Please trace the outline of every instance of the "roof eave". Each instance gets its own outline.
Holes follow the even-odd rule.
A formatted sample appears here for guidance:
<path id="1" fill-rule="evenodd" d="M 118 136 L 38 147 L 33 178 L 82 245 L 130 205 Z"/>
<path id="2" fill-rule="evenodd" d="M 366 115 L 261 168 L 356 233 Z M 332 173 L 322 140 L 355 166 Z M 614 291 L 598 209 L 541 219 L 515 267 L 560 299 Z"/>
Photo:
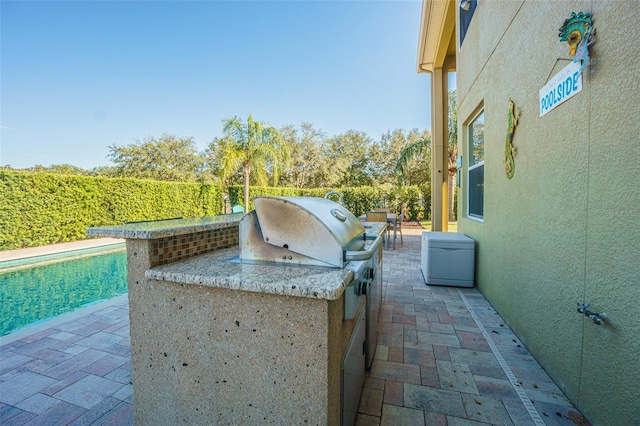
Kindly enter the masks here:
<path id="1" fill-rule="evenodd" d="M 452 37 L 455 37 L 455 10 L 456 0 L 423 0 L 418 44 L 417 73 L 431 73 L 436 68 L 442 67 L 447 56 L 448 50 L 451 43 Z"/>

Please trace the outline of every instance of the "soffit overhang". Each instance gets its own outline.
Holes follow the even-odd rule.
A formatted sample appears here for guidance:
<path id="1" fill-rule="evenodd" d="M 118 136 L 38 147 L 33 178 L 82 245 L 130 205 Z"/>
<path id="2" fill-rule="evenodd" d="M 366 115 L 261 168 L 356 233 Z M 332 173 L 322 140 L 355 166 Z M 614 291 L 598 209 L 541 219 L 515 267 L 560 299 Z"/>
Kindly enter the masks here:
<path id="1" fill-rule="evenodd" d="M 423 0 L 418 46 L 417 73 L 429 72 L 433 72 L 434 69 L 443 67 L 447 57 L 455 57 L 456 51 L 455 22 L 455 8 L 458 0 Z"/>

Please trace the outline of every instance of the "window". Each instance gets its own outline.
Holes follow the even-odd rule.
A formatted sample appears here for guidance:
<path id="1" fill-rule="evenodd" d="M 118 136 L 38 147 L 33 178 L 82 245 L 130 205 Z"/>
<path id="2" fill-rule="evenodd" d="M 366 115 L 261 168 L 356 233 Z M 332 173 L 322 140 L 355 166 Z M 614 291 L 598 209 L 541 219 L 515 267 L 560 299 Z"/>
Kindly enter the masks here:
<path id="1" fill-rule="evenodd" d="M 460 0 L 459 5 L 460 9 L 459 13 L 459 17 L 460 23 L 459 22 L 460 36 L 460 45 L 461 47 L 465 37 L 473 16 L 477 5 L 477 0 Z"/>
<path id="2" fill-rule="evenodd" d="M 468 128 L 469 153 L 468 157 L 470 161 L 468 165 L 468 216 L 474 218 L 483 219 L 484 183 L 484 111 L 482 111 L 471 123 Z"/>

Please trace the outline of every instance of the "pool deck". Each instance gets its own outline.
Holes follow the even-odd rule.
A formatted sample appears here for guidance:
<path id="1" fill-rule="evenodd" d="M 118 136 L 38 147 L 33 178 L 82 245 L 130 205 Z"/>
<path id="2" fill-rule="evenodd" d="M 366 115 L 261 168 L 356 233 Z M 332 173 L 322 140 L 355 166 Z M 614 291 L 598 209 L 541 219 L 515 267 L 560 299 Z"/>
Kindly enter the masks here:
<path id="1" fill-rule="evenodd" d="M 129 336 L 128 299 L 126 294 L 20 329 L 0 338 L 0 425 L 31 425 L 104 424 L 122 425 L 133 424 L 133 412 Z M 123 243 L 124 239 L 106 238 L 96 238 L 74 242 L 0 252 L 0 261 L 9 261 Z"/>
<path id="2" fill-rule="evenodd" d="M 393 250 L 384 250 L 384 291 L 377 350 L 372 369 L 368 372 L 360 403 L 357 425 L 470 425 L 495 424 L 520 425 L 562 425 L 589 424 L 571 404 L 478 290 L 425 285 L 420 269 L 420 249 L 422 229 L 407 229 L 403 227 L 404 243 Z M 133 391 L 131 376 L 128 304 L 127 295 L 123 295 L 25 328 L 0 338 L 0 425 L 133 425 Z M 102 239 L 73 243 L 73 249 L 95 247 L 95 243 L 113 244 L 113 239 Z M 53 248 L 42 248 L 42 252 L 30 255 L 52 254 Z M 504 365 L 519 384 L 513 385 Z"/>

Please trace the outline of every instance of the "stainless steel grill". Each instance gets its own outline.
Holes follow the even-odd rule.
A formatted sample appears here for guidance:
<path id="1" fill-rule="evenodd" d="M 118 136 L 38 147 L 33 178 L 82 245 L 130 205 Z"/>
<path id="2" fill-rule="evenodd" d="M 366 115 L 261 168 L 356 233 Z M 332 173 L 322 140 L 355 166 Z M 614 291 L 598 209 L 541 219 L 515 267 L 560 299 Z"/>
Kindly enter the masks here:
<path id="1" fill-rule="evenodd" d="M 344 320 L 355 320 L 350 340 L 343 357 L 341 387 L 342 425 L 351 425 L 355 423 L 366 368 L 370 368 L 376 348 L 378 315 L 380 310 L 382 295 L 382 263 L 381 250 L 382 234 L 367 235 L 364 227 L 353 214 L 341 205 L 327 199 L 311 197 L 257 197 L 253 200 L 256 209 L 244 216 L 239 225 L 239 256 L 242 263 L 264 263 L 305 267 L 316 266 L 347 269 L 353 272 L 353 280 L 344 290 Z M 362 297 L 366 297 L 365 309 L 360 309 Z"/>
<path id="2" fill-rule="evenodd" d="M 367 240 L 374 240 L 378 235 L 367 235 L 363 226 L 351 212 L 339 204 L 323 198 L 309 197 L 256 197 L 254 200 L 255 210 L 246 215 L 240 222 L 240 261 L 276 262 L 281 263 L 324 266 L 342 268 L 351 260 L 366 260 L 372 257 L 375 244 L 367 244 Z"/>

